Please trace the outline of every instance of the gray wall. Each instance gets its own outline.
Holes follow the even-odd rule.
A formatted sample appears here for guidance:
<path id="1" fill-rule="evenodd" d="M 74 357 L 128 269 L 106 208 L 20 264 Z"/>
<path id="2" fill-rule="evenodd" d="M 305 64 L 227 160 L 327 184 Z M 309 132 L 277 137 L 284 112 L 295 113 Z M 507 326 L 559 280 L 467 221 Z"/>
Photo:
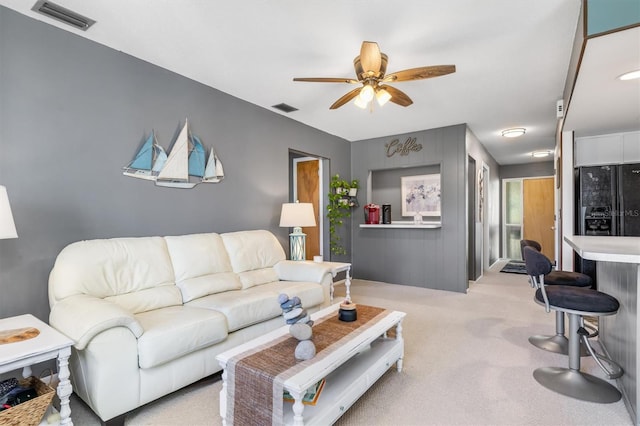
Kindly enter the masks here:
<path id="1" fill-rule="evenodd" d="M 477 175 L 485 165 L 489 171 L 489 181 L 484 183 L 485 201 L 483 208 L 482 221 L 481 226 L 484 228 L 480 234 L 482 238 L 483 265 L 485 270 L 499 258 L 500 236 L 500 180 L 502 176 L 502 169 L 495 160 L 488 152 L 472 132 L 467 127 L 467 136 L 466 134 L 468 154 L 476 160 L 476 188 L 474 189 L 478 194 L 478 182 Z M 478 207 L 477 205 L 473 207 L 477 211 Z"/>
<path id="2" fill-rule="evenodd" d="M 124 54 L 0 7 L 0 183 L 7 187 L 19 236 L 16 240 L 0 240 L 0 317 L 31 313 L 46 321 L 48 317 L 47 280 L 56 256 L 65 245 L 83 239 L 231 231 L 262 228 L 274 231 L 288 252 L 288 229 L 278 227 L 281 203 L 289 201 L 289 148 L 330 159 L 331 172 L 348 176 L 350 168 L 350 144 L 345 141 Z M 202 184 L 191 190 L 154 187 L 153 183 L 122 176 L 121 170 L 133 157 L 144 137 L 154 128 L 161 144 L 167 150 L 185 116 L 190 120 L 192 132 L 200 137 L 206 148 L 214 146 L 225 168 L 226 178 L 221 184 Z"/>
<path id="3" fill-rule="evenodd" d="M 554 176 L 554 161 L 542 161 L 532 163 L 512 165 L 506 165 L 500 166 L 500 179 L 536 177 L 549 176 Z"/>
<path id="4" fill-rule="evenodd" d="M 352 177 L 366 183 L 370 170 L 376 171 L 424 166 L 441 170 L 442 229 L 372 229 L 358 227 L 365 221 L 361 206 L 352 218 L 352 254 L 354 275 L 359 278 L 378 280 L 398 284 L 465 292 L 468 285 L 466 255 L 466 170 L 467 156 L 465 144 L 466 124 L 354 142 L 352 144 L 351 157 Z M 402 143 L 410 137 L 415 137 L 418 144 L 422 144 L 422 150 L 405 156 L 397 155 L 387 157 L 385 144 L 397 138 Z M 376 204 L 400 202 L 388 199 L 391 193 L 385 193 L 384 199 L 369 199 Z M 366 204 L 367 199 L 364 193 L 360 198 L 361 205 Z M 400 198 L 400 184 L 398 180 L 396 197 Z M 407 176 L 414 173 L 408 170 Z M 399 207 L 392 210 L 398 212 Z"/>

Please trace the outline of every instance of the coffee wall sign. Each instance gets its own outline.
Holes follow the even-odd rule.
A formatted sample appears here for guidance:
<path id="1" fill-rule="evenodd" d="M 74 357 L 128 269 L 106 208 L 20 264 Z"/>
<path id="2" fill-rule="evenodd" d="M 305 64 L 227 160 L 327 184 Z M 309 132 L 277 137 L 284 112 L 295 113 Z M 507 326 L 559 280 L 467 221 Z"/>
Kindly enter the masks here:
<path id="1" fill-rule="evenodd" d="M 391 157 L 397 154 L 402 156 L 406 156 L 413 152 L 418 152 L 422 150 L 422 144 L 416 143 L 416 137 L 410 137 L 403 143 L 398 140 L 400 139 L 395 139 L 390 142 L 385 144 L 387 157 Z"/>

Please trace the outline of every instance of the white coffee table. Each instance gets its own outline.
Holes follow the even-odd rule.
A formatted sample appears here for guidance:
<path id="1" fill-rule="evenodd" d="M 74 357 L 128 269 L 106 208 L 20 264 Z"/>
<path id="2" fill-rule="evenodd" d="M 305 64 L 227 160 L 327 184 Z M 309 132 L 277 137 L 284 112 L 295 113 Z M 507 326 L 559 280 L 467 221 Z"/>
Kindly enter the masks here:
<path id="1" fill-rule="evenodd" d="M 323 357 L 284 382 L 284 387 L 295 399 L 291 411 L 286 402 L 284 422 L 288 425 L 327 425 L 333 423 L 395 363 L 398 371 L 402 371 L 402 363 L 404 348 L 402 333 L 402 321 L 406 313 L 393 310 L 388 316 L 348 340 L 338 349 Z M 285 326 L 221 354 L 216 357 L 223 369 L 232 357 L 261 345 L 266 344 L 281 336 L 289 334 L 289 326 Z M 323 378 L 327 379 L 324 388 L 315 406 L 302 404 L 302 399 L 307 389 Z M 222 374 L 223 386 L 220 396 L 220 414 L 226 426 L 227 388 L 226 369 Z M 333 313 L 337 314 L 339 303 L 312 314 L 313 320 Z M 395 338 L 387 338 L 387 332 L 393 327 L 397 328 Z"/>

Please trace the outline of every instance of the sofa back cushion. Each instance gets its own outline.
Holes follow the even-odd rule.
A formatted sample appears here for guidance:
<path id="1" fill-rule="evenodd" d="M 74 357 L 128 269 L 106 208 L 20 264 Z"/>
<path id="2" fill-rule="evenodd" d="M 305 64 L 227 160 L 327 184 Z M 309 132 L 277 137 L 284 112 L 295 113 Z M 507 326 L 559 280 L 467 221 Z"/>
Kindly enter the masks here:
<path id="1" fill-rule="evenodd" d="M 215 233 L 197 234 L 165 237 L 175 276 L 175 281 L 182 294 L 182 298 L 185 303 L 203 296 L 231 290 L 237 290 L 241 288 L 241 284 L 237 275 L 233 272 L 227 251 L 220 235 Z"/>
<path id="2" fill-rule="evenodd" d="M 278 276 L 273 267 L 278 262 L 286 259 L 285 252 L 277 239 L 271 232 L 264 230 L 255 230 L 251 231 L 243 231 L 221 234 L 222 239 L 226 248 L 231 264 L 233 272 L 237 273 L 244 289 L 278 280 Z"/>
<path id="3" fill-rule="evenodd" d="M 133 313 L 137 313 L 169 306 L 182 304 L 180 290 L 175 286 L 173 270 L 165 242 L 162 237 L 143 237 L 141 238 L 119 238 L 82 241 L 70 244 L 61 251 L 57 258 L 49 279 L 50 301 L 52 305 L 57 301 L 78 294 L 86 294 L 114 302 Z"/>

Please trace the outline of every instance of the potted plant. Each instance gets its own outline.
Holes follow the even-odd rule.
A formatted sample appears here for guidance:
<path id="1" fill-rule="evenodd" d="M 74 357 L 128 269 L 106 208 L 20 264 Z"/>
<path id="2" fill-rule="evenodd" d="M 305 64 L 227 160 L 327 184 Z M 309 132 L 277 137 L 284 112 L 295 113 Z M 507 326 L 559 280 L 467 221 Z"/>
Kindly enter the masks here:
<path id="1" fill-rule="evenodd" d="M 358 184 L 358 180 L 355 179 L 350 182 L 340 178 L 338 174 L 331 177 L 330 186 L 330 190 L 328 195 L 329 201 L 327 208 L 327 217 L 329 222 L 330 244 L 330 252 L 337 255 L 346 254 L 346 250 L 342 245 L 340 236 L 337 229 L 343 224 L 345 219 L 351 216 L 351 207 L 357 205 L 357 201 L 355 195 L 351 196 L 351 193 L 357 194 Z M 355 188 L 355 192 L 351 191 Z"/>
<path id="2" fill-rule="evenodd" d="M 355 197 L 357 196 L 357 192 L 359 187 L 359 183 L 357 179 L 355 179 L 351 181 L 349 189 L 349 196 L 351 197 Z"/>

